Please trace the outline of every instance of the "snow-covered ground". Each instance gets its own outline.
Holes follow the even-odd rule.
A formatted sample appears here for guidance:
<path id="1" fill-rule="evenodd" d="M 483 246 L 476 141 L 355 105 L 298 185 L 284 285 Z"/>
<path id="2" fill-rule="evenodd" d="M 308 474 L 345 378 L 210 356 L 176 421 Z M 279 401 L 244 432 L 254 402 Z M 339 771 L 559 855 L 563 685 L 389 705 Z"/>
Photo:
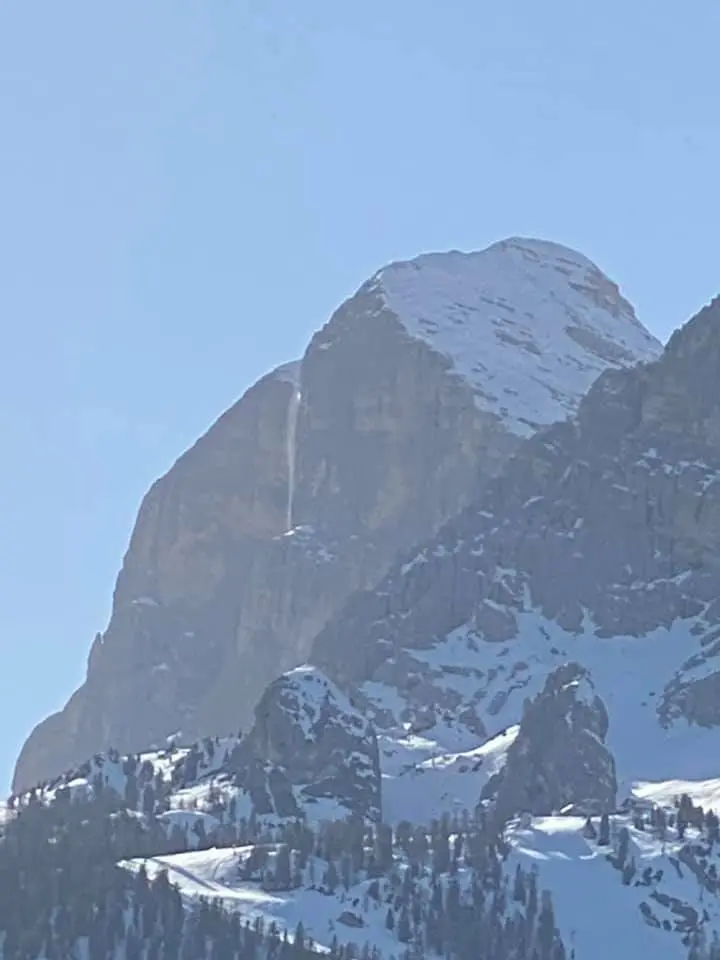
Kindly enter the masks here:
<path id="1" fill-rule="evenodd" d="M 488 733 L 486 738 L 479 737 L 458 720 L 460 708 L 419 733 L 409 731 L 401 715 L 407 702 L 397 688 L 378 682 L 366 683 L 361 691 L 370 703 L 395 716 L 396 724 L 377 731 L 382 777 L 382 818 L 390 824 L 405 820 L 424 824 L 446 812 L 473 811 L 488 780 L 501 769 L 521 719 L 525 700 L 540 692 L 549 674 L 565 662 L 576 661 L 588 669 L 595 691 L 607 706 L 610 722 L 606 743 L 616 760 L 620 801 L 631 794 L 667 806 L 682 792 L 704 807 L 720 809 L 719 730 L 691 725 L 679 718 L 666 729 L 659 724 L 655 706 L 666 683 L 701 643 L 700 617 L 678 622 L 641 637 L 598 638 L 590 621 L 575 636 L 532 609 L 517 613 L 518 636 L 504 644 L 479 642 L 471 626 L 460 627 L 430 649 L 408 650 L 409 655 L 432 670 L 433 683 L 440 689 L 450 688 L 463 699 L 459 706 L 474 704 Z M 170 811 L 162 816 L 169 825 L 193 826 L 202 818 L 207 833 L 215 826 L 213 803 L 220 795 L 226 806 L 232 800 L 236 822 L 253 814 L 250 797 L 223 765 L 237 740 L 219 740 L 211 756 L 202 752 L 195 779 L 172 788 L 169 798 Z M 363 725 L 362 716 L 345 696 L 315 668 L 302 667 L 288 673 L 284 681 L 294 695 L 287 707 L 307 737 L 327 694 L 349 722 Z M 98 772 L 123 797 L 127 778 L 123 757 L 113 761 L 106 756 L 92 759 L 86 772 L 65 782 L 74 796 L 86 793 Z M 189 754 L 187 746 L 141 755 L 139 766 L 147 764 L 168 783 Z M 308 820 L 344 819 L 348 810 L 329 796 L 312 801 L 297 794 Z M 272 825 L 279 820 L 272 816 L 262 822 Z M 46 796 L 51 800 L 56 788 L 50 787 Z"/>
<path id="2" fill-rule="evenodd" d="M 416 823 L 427 823 L 447 812 L 473 811 L 477 805 L 483 788 L 491 777 L 503 767 L 508 749 L 517 735 L 518 727 L 514 726 L 479 746 L 457 752 L 449 751 L 442 735 L 435 727 L 422 737 L 410 735 L 396 740 L 385 737 L 380 738 L 382 772 L 383 816 L 388 823 L 397 823 L 404 819 Z"/>
<path id="3" fill-rule="evenodd" d="M 329 947 L 335 935 L 339 943 L 369 944 L 376 947 L 387 957 L 398 954 L 398 942 L 385 926 L 387 905 L 377 903 L 367 896 L 367 880 L 347 890 L 339 889 L 334 895 L 305 887 L 285 892 L 266 892 L 260 885 L 238 879 L 238 866 L 247 848 L 230 848 L 193 852 L 128 862 L 125 866 L 136 871 L 143 862 L 150 878 L 162 870 L 167 870 L 170 882 L 177 884 L 186 901 L 199 897 L 222 899 L 225 906 L 237 909 L 244 919 L 254 920 L 260 916 L 268 925 L 273 922 L 292 937 L 297 926 L 301 922 L 307 936 L 312 937 L 318 945 Z M 339 919 L 345 910 L 361 916 L 364 925 L 359 928 L 344 925 Z M 319 885 L 325 864 L 315 860 L 311 869 L 317 869 Z"/>
<path id="4" fill-rule="evenodd" d="M 688 795 L 695 805 L 707 810 L 713 810 L 720 814 L 720 778 L 703 780 L 681 780 L 675 779 L 654 782 L 646 781 L 639 781 L 633 785 L 632 792 L 633 796 L 640 800 L 646 800 L 663 807 L 672 807 L 679 798 L 684 795 Z"/>
<path id="5" fill-rule="evenodd" d="M 566 944 L 579 960 L 606 960 L 609 955 L 652 958 L 656 960 L 686 960 L 688 946 L 683 942 L 689 928 L 699 923 L 708 941 L 720 926 L 720 898 L 700 884 L 682 856 L 682 846 L 672 829 L 663 840 L 650 829 L 634 829 L 629 817 L 613 817 L 611 846 L 603 846 L 585 836 L 583 818 L 556 816 L 511 825 L 507 834 L 511 851 L 504 867 L 511 887 L 517 863 L 527 872 L 536 868 L 540 888 L 551 891 L 556 921 Z M 229 849 L 213 849 L 128 862 L 125 866 L 136 871 L 143 862 L 150 877 L 164 869 L 188 902 L 197 897 L 218 898 L 250 921 L 260 917 L 292 935 L 299 921 L 318 944 L 328 947 L 334 935 L 340 943 L 370 944 L 387 956 L 398 955 L 398 940 L 385 928 L 386 906 L 367 896 L 369 880 L 331 894 L 310 888 L 309 878 L 321 885 L 325 863 L 312 857 L 302 887 L 285 892 L 271 892 L 241 878 L 239 868 L 251 848 L 241 847 Z M 608 857 L 618 853 L 620 829 L 627 828 L 630 837 L 626 862 L 633 861 L 635 869 L 630 881 Z M 705 870 L 716 868 L 720 860 L 702 837 L 688 835 Z M 346 910 L 360 918 L 362 926 L 347 927 L 339 919 Z M 463 886 L 465 870 L 460 867 L 460 881 Z"/>
<path id="6" fill-rule="evenodd" d="M 472 623 L 458 628 L 430 649 L 407 650 L 409 656 L 433 670 L 433 684 L 440 690 L 451 689 L 477 708 L 492 739 L 520 722 L 525 699 L 539 694 L 551 672 L 570 660 L 587 667 L 596 692 L 608 710 L 610 725 L 606 743 L 616 759 L 620 796 L 628 795 L 637 783 L 679 780 L 704 781 L 717 776 L 720 747 L 720 730 L 692 725 L 679 718 L 667 729 L 659 724 L 656 708 L 663 689 L 693 653 L 701 649 L 703 616 L 673 622 L 669 628 L 659 628 L 643 636 L 596 637 L 593 623 L 587 618 L 580 633 L 570 633 L 532 608 L 522 612 L 512 611 L 518 623 L 518 635 L 506 643 L 487 643 L 478 638 Z M 395 716 L 400 724 L 400 713 L 406 703 L 396 688 L 372 681 L 361 688 L 371 703 Z M 466 752 L 482 745 L 481 740 L 454 747 L 445 740 L 439 725 L 423 735 L 429 741 L 426 760 L 432 755 Z M 384 773 L 397 777 L 397 771 L 388 769 L 387 744 L 383 752 Z M 460 737 L 458 730 L 447 736 Z"/>
<path id="7" fill-rule="evenodd" d="M 661 353 L 661 344 L 639 323 L 632 308 L 609 279 L 586 257 L 557 243 L 513 237 L 479 252 L 426 254 L 410 261 L 391 264 L 375 275 L 374 284 L 410 335 L 421 340 L 449 359 L 454 370 L 471 384 L 479 407 L 497 414 L 512 432 L 527 437 L 539 426 L 563 419 L 573 412 L 593 381 L 604 369 L 652 359 Z"/>
<path id="8" fill-rule="evenodd" d="M 650 833 L 633 829 L 629 821 L 618 819 L 615 825 L 628 827 L 630 835 L 630 856 L 634 858 L 637 872 L 630 885 L 624 886 L 620 872 L 607 860 L 608 849 L 583 836 L 584 819 L 572 817 L 549 817 L 536 820 L 527 828 L 516 826 L 510 834 L 513 851 L 509 865 L 519 861 L 525 869 L 534 863 L 539 873 L 540 885 L 551 890 L 557 923 L 567 946 L 575 949 L 578 960 L 607 960 L 608 956 L 648 958 L 655 960 L 687 960 L 687 947 L 682 943 L 682 931 L 664 929 L 663 924 L 676 928 L 683 915 L 660 902 L 666 897 L 675 898 L 678 903 L 695 911 L 700 917 L 706 910 L 708 915 L 707 930 L 720 929 L 720 900 L 700 887 L 693 873 L 676 858 L 681 845 L 670 840 L 665 843 Z M 636 885 L 648 867 L 653 877 L 650 885 Z M 651 913 L 659 927 L 644 919 L 643 911 Z"/>

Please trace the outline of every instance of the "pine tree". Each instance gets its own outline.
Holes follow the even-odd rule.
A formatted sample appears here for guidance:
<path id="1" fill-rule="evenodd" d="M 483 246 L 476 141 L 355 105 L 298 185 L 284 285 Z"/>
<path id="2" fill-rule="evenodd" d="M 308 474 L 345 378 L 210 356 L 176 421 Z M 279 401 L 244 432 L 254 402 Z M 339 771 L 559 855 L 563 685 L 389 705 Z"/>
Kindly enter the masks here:
<path id="1" fill-rule="evenodd" d="M 629 886 L 634 878 L 637 871 L 635 861 L 632 856 L 624 865 L 622 873 L 622 881 L 625 886 Z"/>
<path id="2" fill-rule="evenodd" d="M 629 851 L 630 835 L 627 827 L 623 826 L 619 831 L 618 840 L 617 863 L 621 871 L 625 866 Z"/>
<path id="3" fill-rule="evenodd" d="M 340 872 L 342 880 L 342 885 L 347 892 L 352 884 L 352 866 L 353 868 L 352 860 L 349 854 L 343 854 L 340 863 Z"/>
<path id="4" fill-rule="evenodd" d="M 155 793 L 151 783 L 147 783 L 143 789 L 142 804 L 142 811 L 147 816 L 152 816 L 155 809 Z"/>
<path id="5" fill-rule="evenodd" d="M 275 889 L 280 890 L 288 890 L 291 886 L 291 870 L 290 851 L 288 845 L 284 843 L 279 845 L 276 855 L 275 861 L 274 882 Z"/>
<path id="6" fill-rule="evenodd" d="M 406 907 L 404 906 L 401 911 L 397 926 L 397 936 L 401 943 L 408 943 L 411 941 L 412 937 L 409 915 Z"/>
<path id="7" fill-rule="evenodd" d="M 134 810 L 138 808 L 139 795 L 136 776 L 133 769 L 126 776 L 125 789 L 124 791 L 125 801 L 129 809 Z"/>
<path id="8" fill-rule="evenodd" d="M 337 868 L 334 861 L 330 860 L 325 876 L 325 883 L 330 893 L 334 893 L 337 888 L 339 880 Z"/>
<path id="9" fill-rule="evenodd" d="M 608 846 L 610 842 L 610 823 L 608 813 L 603 813 L 601 818 L 599 834 L 597 842 L 599 846 Z"/>
<path id="10" fill-rule="evenodd" d="M 710 843 L 713 844 L 720 838 L 720 822 L 713 810 L 709 810 L 706 815 L 705 821 L 707 833 L 707 837 Z"/>
<path id="11" fill-rule="evenodd" d="M 593 824 L 590 815 L 586 819 L 583 829 L 583 836 L 587 839 L 596 840 L 598 835 L 596 829 Z"/>
<path id="12" fill-rule="evenodd" d="M 542 899 L 542 904 L 538 920 L 538 944 L 541 960 L 551 960 L 552 956 L 556 928 L 555 924 L 554 913 L 550 896 L 544 891 Z"/>
<path id="13" fill-rule="evenodd" d="M 387 824 L 381 823 L 377 825 L 375 832 L 375 856 L 378 870 L 382 873 L 386 872 L 392 864 L 393 859 L 392 844 L 392 830 Z"/>
<path id="14" fill-rule="evenodd" d="M 301 921 L 299 921 L 296 928 L 294 938 L 294 950 L 297 955 L 301 955 L 305 947 L 305 934 L 303 925 Z"/>

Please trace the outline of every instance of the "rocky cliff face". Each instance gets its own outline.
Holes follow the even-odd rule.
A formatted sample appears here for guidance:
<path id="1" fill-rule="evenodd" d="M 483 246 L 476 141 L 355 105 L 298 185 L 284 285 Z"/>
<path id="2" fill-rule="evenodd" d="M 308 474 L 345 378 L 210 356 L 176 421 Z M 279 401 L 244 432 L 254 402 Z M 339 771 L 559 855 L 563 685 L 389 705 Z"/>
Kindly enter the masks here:
<path id="1" fill-rule="evenodd" d="M 617 787 L 614 760 L 604 744 L 608 729 L 608 715 L 604 704 L 595 692 L 587 671 L 576 664 L 565 664 L 549 676 L 541 693 L 526 704 L 517 736 L 508 751 L 504 767 L 485 787 L 483 795 L 495 798 L 495 810 L 502 824 L 518 814 L 528 813 L 537 816 L 551 815 L 571 805 L 593 812 L 611 811 L 615 809 Z"/>
<path id="2" fill-rule="evenodd" d="M 230 764 L 238 785 L 245 788 L 252 779 L 251 771 L 262 765 L 269 764 L 282 774 L 303 813 L 315 819 L 339 819 L 351 812 L 372 820 L 380 820 L 381 787 L 378 745 L 374 731 L 367 720 L 321 672 L 309 667 L 299 667 L 269 685 L 258 704 L 253 728 L 234 753 Z M 288 816 L 288 806 L 275 801 L 271 808 Z M 255 810 L 259 813 L 269 812 L 256 803 Z"/>
<path id="3" fill-rule="evenodd" d="M 659 349 L 615 287 L 591 262 L 565 248 L 537 241 L 510 240 L 481 253 L 432 255 L 387 267 L 360 288 L 312 340 L 301 362 L 283 367 L 260 380 L 150 491 L 143 502 L 116 587 L 111 622 L 90 651 L 86 681 L 61 712 L 40 723 L 25 745 L 16 770 L 15 789 L 57 773 L 101 749 L 137 750 L 180 730 L 187 739 L 247 724 L 265 683 L 304 660 L 315 637 L 355 591 L 371 588 L 401 552 L 435 534 L 449 518 L 464 510 L 533 430 L 575 411 L 582 395 L 601 371 L 655 356 Z"/>
<path id="4" fill-rule="evenodd" d="M 720 725 L 717 691 L 720 687 L 720 423 L 720 300 L 716 300 L 673 337 L 660 360 L 633 369 L 603 373 L 580 405 L 578 419 L 550 427 L 531 438 L 477 500 L 422 548 L 409 553 L 373 591 L 354 598 L 317 639 L 312 660 L 363 701 L 382 731 L 396 730 L 433 710 L 433 717 L 422 734 L 449 753 L 448 723 L 477 743 L 522 720 L 524 699 L 537 693 L 554 670 L 571 660 L 585 668 L 611 718 L 606 745 L 616 760 L 620 781 L 713 777 Z"/>

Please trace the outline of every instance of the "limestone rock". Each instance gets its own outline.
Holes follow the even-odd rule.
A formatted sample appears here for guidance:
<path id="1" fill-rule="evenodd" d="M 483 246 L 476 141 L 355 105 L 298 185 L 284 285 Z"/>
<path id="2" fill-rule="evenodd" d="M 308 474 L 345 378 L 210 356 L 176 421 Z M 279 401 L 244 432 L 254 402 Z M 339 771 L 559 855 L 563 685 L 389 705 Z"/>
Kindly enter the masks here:
<path id="1" fill-rule="evenodd" d="M 257 784 L 257 772 L 262 764 L 270 764 L 281 784 L 274 791 L 269 783 L 266 792 L 276 798 L 284 792 L 286 801 L 261 801 L 268 810 L 261 809 L 254 797 L 255 809 L 263 813 L 273 809 L 283 816 L 291 816 L 293 787 L 302 807 L 328 800 L 330 810 L 339 815 L 354 813 L 372 820 L 380 820 L 381 784 L 377 738 L 367 720 L 329 680 L 314 668 L 302 667 L 291 671 L 269 685 L 257 706 L 255 723 L 250 733 L 233 754 L 230 763 L 238 784 L 244 787 Z"/>
<path id="2" fill-rule="evenodd" d="M 484 796 L 495 797 L 495 810 L 502 823 L 517 814 L 550 815 L 570 805 L 614 811 L 617 788 L 614 759 L 603 743 L 608 729 L 608 715 L 603 701 L 596 695 L 587 671 L 575 663 L 558 668 L 549 676 L 541 693 L 527 703 L 517 737 L 509 749 L 504 767 L 485 787 Z"/>

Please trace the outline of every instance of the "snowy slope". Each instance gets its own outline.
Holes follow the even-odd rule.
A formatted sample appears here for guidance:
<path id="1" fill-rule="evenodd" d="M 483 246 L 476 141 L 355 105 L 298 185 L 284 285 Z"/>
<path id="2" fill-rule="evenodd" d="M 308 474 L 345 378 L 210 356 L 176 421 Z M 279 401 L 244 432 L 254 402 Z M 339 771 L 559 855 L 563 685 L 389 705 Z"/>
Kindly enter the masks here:
<path id="1" fill-rule="evenodd" d="M 702 649 L 701 616 L 672 624 L 669 629 L 660 628 L 644 636 L 598 638 L 588 618 L 581 633 L 569 632 L 531 607 L 517 614 L 518 635 L 505 644 L 481 641 L 472 622 L 458 628 L 429 649 L 404 651 L 408 671 L 430 669 L 430 681 L 439 696 L 451 689 L 458 702 L 454 714 L 471 705 L 479 715 L 491 739 L 520 723 L 525 699 L 539 694 L 549 674 L 569 660 L 586 667 L 611 719 L 606 743 L 616 759 L 621 797 L 631 792 L 636 782 L 705 781 L 718 772 L 717 756 L 720 745 L 720 729 L 702 728 L 679 719 L 667 729 L 659 724 L 655 706 L 664 686 L 694 651 Z M 364 684 L 362 690 L 375 710 L 394 717 L 397 730 L 402 726 L 402 711 L 408 704 L 395 687 L 375 681 Z M 453 755 L 444 723 L 423 734 L 433 745 L 427 749 L 437 755 Z M 465 737 L 465 750 L 471 749 L 472 734 L 458 722 L 450 726 L 452 738 Z M 694 786 L 681 790 L 702 799 L 704 791 Z M 474 747 L 480 747 L 486 738 L 474 738 Z"/>
<path id="2" fill-rule="evenodd" d="M 385 928 L 386 906 L 365 899 L 366 881 L 345 892 L 330 895 L 305 887 L 290 891 L 272 892 L 263 889 L 259 884 L 238 880 L 238 864 L 248 848 L 213 849 L 129 862 L 126 866 L 133 870 L 144 864 L 149 877 L 165 869 L 171 883 L 177 884 L 184 898 L 190 901 L 198 897 L 221 900 L 225 906 L 238 910 L 244 920 L 255 921 L 259 916 L 268 924 L 274 921 L 282 932 L 287 932 L 291 938 L 298 924 L 302 923 L 305 931 L 319 946 L 329 948 L 334 935 L 340 943 L 370 943 L 388 957 L 398 952 L 398 941 Z M 337 921 L 345 909 L 363 913 L 364 927 L 356 930 Z M 326 865 L 316 860 L 313 866 L 319 877 Z M 365 900 L 366 911 L 358 910 L 360 900 Z"/>
<path id="3" fill-rule="evenodd" d="M 664 807 L 671 807 L 682 795 L 686 795 L 697 805 L 705 809 L 720 810 L 720 778 L 713 778 L 704 780 L 691 780 L 671 779 L 663 781 L 638 781 L 633 786 L 632 795 L 639 800 L 646 801 Z"/>
<path id="4" fill-rule="evenodd" d="M 508 894 L 519 904 L 512 883 L 518 864 L 526 877 L 535 871 L 540 888 L 551 892 L 555 918 L 568 952 L 574 949 L 577 960 L 604 960 L 613 953 L 631 958 L 651 957 L 655 960 L 684 960 L 688 954 L 688 936 L 694 931 L 709 944 L 720 927 L 720 899 L 717 888 L 718 848 L 693 828 L 681 842 L 672 826 L 662 836 L 646 821 L 635 827 L 629 814 L 612 817 L 609 845 L 603 846 L 585 834 L 585 819 L 571 816 L 545 817 L 511 823 L 506 832 L 510 853 L 503 866 Z M 386 957 L 398 954 L 398 941 L 385 925 L 387 899 L 382 895 L 379 902 L 368 896 L 369 880 L 360 878 L 345 891 L 341 885 L 331 894 L 320 881 L 328 864 L 314 856 L 304 870 L 301 886 L 277 893 L 242 878 L 241 869 L 252 847 L 204 850 L 127 862 L 125 867 L 135 871 L 143 863 L 150 877 L 165 869 L 188 903 L 199 897 L 217 899 L 251 922 L 261 917 L 266 924 L 273 922 L 291 937 L 298 923 L 321 946 L 329 947 L 334 936 L 341 943 L 369 944 Z M 361 921 L 355 928 L 338 921 L 344 911 L 350 911 Z M 463 889 L 470 875 L 461 860 L 456 874 Z M 627 851 L 622 856 L 622 831 L 627 831 Z M 402 856 L 396 849 L 396 865 L 402 870 Z"/>
<path id="5" fill-rule="evenodd" d="M 429 254 L 383 268 L 370 283 L 409 333 L 446 357 L 454 370 L 471 384 L 479 407 L 499 416 L 510 432 L 526 437 L 538 427 L 570 416 L 595 378 L 605 369 L 655 359 L 663 348 L 638 321 L 632 308 L 612 282 L 587 258 L 557 243 L 512 237 L 480 252 Z"/>
<path id="6" fill-rule="evenodd" d="M 611 954 L 632 958 L 651 957 L 655 960 L 685 960 L 689 951 L 684 941 L 687 920 L 699 922 L 709 942 L 720 925 L 720 901 L 717 894 L 703 888 L 683 858 L 683 844 L 670 834 L 664 842 L 651 831 L 634 829 L 628 818 L 617 817 L 613 823 L 613 847 L 602 847 L 583 835 L 584 819 L 558 816 L 537 819 L 525 826 L 515 825 L 508 834 L 514 851 L 509 863 L 537 866 L 541 884 L 552 891 L 555 915 L 566 945 L 575 949 L 578 960 L 605 960 Z M 625 884 L 620 870 L 607 859 L 618 850 L 617 834 L 625 826 L 630 836 L 628 859 L 634 861 L 635 871 L 629 883 Z M 708 867 L 717 866 L 717 853 L 696 837 L 695 844 L 686 848 L 700 853 L 699 861 Z"/>
<path id="7" fill-rule="evenodd" d="M 489 779 L 501 769 L 516 735 L 526 699 L 537 696 L 551 672 L 570 660 L 585 667 L 611 718 L 606 743 L 617 764 L 619 801 L 630 795 L 667 805 L 683 792 L 705 807 L 720 808 L 720 781 L 716 778 L 720 730 L 692 725 L 679 718 L 667 729 L 659 724 L 654 705 L 668 678 L 677 672 L 693 650 L 702 648 L 701 617 L 678 622 L 641 637 L 598 638 L 588 617 L 581 633 L 567 631 L 530 606 L 517 615 L 518 635 L 506 643 L 480 642 L 473 622 L 460 627 L 431 647 L 403 651 L 403 669 L 408 676 L 423 671 L 424 683 L 432 685 L 438 703 L 450 691 L 456 703 L 453 710 L 438 714 L 434 722 L 418 730 L 408 723 L 406 713 L 412 704 L 397 686 L 377 681 L 364 683 L 359 691 L 369 716 L 375 716 L 382 781 L 382 818 L 390 824 L 405 820 L 426 823 L 444 813 L 473 811 Z M 203 818 L 208 835 L 216 823 L 218 795 L 226 808 L 219 821 L 230 822 L 227 808 L 232 800 L 234 823 L 251 815 L 253 807 L 249 791 L 236 783 L 226 764 L 238 742 L 237 738 L 216 741 L 211 755 L 205 744 L 197 745 L 199 760 L 193 773 L 187 773 L 188 747 L 139 755 L 136 771 L 149 767 L 147 777 L 139 777 L 138 808 L 142 807 L 142 780 L 158 778 L 168 784 L 167 810 L 161 817 L 169 827 Z M 303 667 L 290 672 L 282 681 L 279 706 L 289 725 L 278 729 L 297 730 L 298 743 L 313 743 L 313 731 L 328 690 L 338 706 L 338 730 L 363 726 L 362 714 L 317 668 Z M 98 774 L 123 797 L 127 790 L 126 758 L 100 755 L 45 789 L 49 800 L 64 785 L 74 795 L 83 796 Z M 310 822 L 344 818 L 348 807 L 331 795 L 310 796 L 301 785 L 292 787 L 296 803 Z M 485 727 L 485 734 L 471 730 L 461 717 L 471 706 Z M 359 770 L 356 786 L 372 775 L 365 758 L 358 756 Z M 282 816 L 271 810 L 260 819 L 269 825 L 283 822 Z M 352 767 L 355 755 L 350 741 L 342 757 Z"/>
<path id="8" fill-rule="evenodd" d="M 330 680 L 314 667 L 298 667 L 272 684 L 259 706 L 257 727 L 245 736 L 207 738 L 182 747 L 171 741 L 166 749 L 125 756 L 113 751 L 94 755 L 89 761 L 40 787 L 36 794 L 48 805 L 64 796 L 74 801 L 88 800 L 96 790 L 113 790 L 129 809 L 145 813 L 151 811 L 170 837 L 181 833 L 191 849 L 197 846 L 200 836 L 226 844 L 229 837 L 245 834 L 249 820 L 259 832 L 302 817 L 312 823 L 343 820 L 362 807 L 371 820 L 377 816 L 380 792 L 377 744 L 365 718 Z M 20 806 L 28 801 L 29 793 L 21 793 L 18 798 Z M 0 803 L 0 827 L 8 808 Z"/>
<path id="9" fill-rule="evenodd" d="M 382 775 L 383 819 L 392 825 L 406 819 L 414 823 L 428 823 L 446 813 L 460 813 L 474 810 L 487 783 L 503 766 L 507 751 L 517 735 L 518 727 L 513 725 L 506 731 L 478 745 L 478 740 L 456 726 L 438 725 L 422 735 L 380 736 L 380 748 Z M 458 750 L 456 742 L 461 736 L 467 749 Z"/>

